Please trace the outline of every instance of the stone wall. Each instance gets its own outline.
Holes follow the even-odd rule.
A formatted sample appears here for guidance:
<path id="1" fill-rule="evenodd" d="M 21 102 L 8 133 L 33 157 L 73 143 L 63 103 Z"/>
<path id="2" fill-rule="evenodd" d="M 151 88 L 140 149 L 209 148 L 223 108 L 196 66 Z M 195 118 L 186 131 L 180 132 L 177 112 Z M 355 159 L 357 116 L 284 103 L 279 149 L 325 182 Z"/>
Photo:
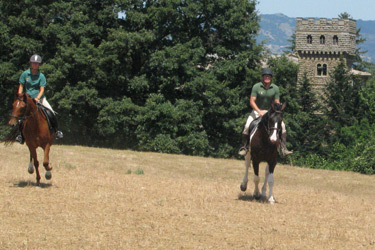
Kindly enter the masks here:
<path id="1" fill-rule="evenodd" d="M 324 18 L 318 19 L 311 18 L 305 19 L 301 18 L 297 18 L 296 37 L 296 50 L 300 67 L 298 77 L 298 81 L 300 81 L 306 71 L 308 77 L 312 82 L 313 88 L 319 92 L 324 89 L 329 79 L 330 74 L 339 63 L 342 56 L 349 69 L 352 64 L 352 59 L 355 53 L 356 45 L 356 21 L 348 19 L 349 20 L 344 20 L 336 19 L 328 20 Z M 327 69 L 326 75 L 319 76 L 317 67 L 319 63 L 321 65 L 326 65 Z M 325 43 L 321 44 L 320 39 L 323 35 L 325 39 Z M 312 39 L 311 44 L 309 44 L 307 38 L 310 35 Z M 334 41 L 334 35 L 339 39 L 336 45 Z"/>

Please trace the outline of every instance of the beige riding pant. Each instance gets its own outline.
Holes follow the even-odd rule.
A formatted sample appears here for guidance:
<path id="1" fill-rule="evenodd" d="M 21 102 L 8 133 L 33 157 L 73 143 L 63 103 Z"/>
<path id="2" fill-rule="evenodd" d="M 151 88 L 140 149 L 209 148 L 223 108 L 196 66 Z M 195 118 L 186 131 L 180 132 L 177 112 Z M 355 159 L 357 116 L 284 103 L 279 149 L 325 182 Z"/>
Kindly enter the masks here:
<path id="1" fill-rule="evenodd" d="M 249 116 L 246 122 L 244 129 L 242 133 L 243 134 L 249 135 L 249 129 L 251 122 L 255 119 L 259 117 L 259 115 L 257 111 L 253 110 Z M 283 134 L 286 133 L 286 128 L 284 123 L 283 121 L 281 125 L 282 127 L 282 132 Z M 266 113 L 268 111 L 266 110 L 261 110 L 261 111 Z"/>
<path id="2" fill-rule="evenodd" d="M 45 97 L 41 98 L 39 101 L 42 105 L 50 110 L 55 114 L 55 112 L 50 105 Z"/>

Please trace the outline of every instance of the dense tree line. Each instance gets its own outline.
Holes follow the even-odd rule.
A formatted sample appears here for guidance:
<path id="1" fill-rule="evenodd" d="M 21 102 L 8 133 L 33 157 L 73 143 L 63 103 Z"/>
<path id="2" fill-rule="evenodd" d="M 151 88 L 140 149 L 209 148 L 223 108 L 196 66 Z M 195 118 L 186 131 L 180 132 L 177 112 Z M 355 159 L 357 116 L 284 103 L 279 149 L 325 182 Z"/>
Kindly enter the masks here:
<path id="1" fill-rule="evenodd" d="M 23 0 L 15 2 L 0 2 L 2 34 L 1 41 L 1 94 L 3 98 L 2 113 L 7 114 L 21 72 L 27 68 L 29 55 L 39 53 L 45 60 L 40 70 L 47 76 L 48 86 L 45 92 L 51 104 L 58 113 L 62 129 L 65 133 L 64 143 L 68 143 L 198 155 L 225 156 L 233 155 L 238 145 L 238 138 L 248 105 L 247 99 L 253 83 L 258 79 L 262 47 L 256 44 L 255 37 L 259 29 L 258 15 L 255 9 L 255 1 L 227 1 L 223 0 L 193 1 L 170 0 L 166 1 L 102 1 L 96 0 L 77 1 L 44 1 L 40 2 Z M 3 116 L 2 122 L 8 118 Z"/>
<path id="2" fill-rule="evenodd" d="M 48 84 L 46 94 L 52 106 L 59 114 L 59 120 L 66 137 L 59 143 L 73 144 L 219 157 L 236 157 L 243 125 L 250 111 L 249 98 L 252 86 L 260 80 L 261 60 L 265 59 L 262 44 L 257 45 L 255 40 L 259 27 L 259 18 L 254 0 L 209 0 L 203 1 L 161 0 L 108 0 L 36 1 L 0 1 L 0 24 L 2 32 L 0 39 L 0 95 L 3 102 L 1 106 L 1 134 L 7 133 L 6 123 L 21 72 L 27 68 L 30 55 L 37 53 L 43 57 L 42 72 L 46 75 Z M 322 103 L 311 89 L 307 76 L 297 85 L 298 66 L 284 57 L 268 60 L 275 73 L 274 81 L 280 86 L 282 102 L 288 102 L 285 117 L 289 135 L 289 145 L 295 152 L 293 158 L 296 163 L 317 167 L 349 169 L 365 173 L 373 173 L 374 163 L 368 158 L 374 147 L 366 137 L 373 127 L 375 115 L 374 79 L 365 84 L 349 74 L 343 64 L 337 68 L 327 89 L 326 98 Z M 322 109 L 321 102 L 326 108 L 324 117 L 315 114 Z M 339 163 L 349 159 L 350 150 L 352 164 L 348 166 Z M 357 159 L 367 164 L 355 169 Z M 333 91 L 340 85 L 340 91 Z"/>

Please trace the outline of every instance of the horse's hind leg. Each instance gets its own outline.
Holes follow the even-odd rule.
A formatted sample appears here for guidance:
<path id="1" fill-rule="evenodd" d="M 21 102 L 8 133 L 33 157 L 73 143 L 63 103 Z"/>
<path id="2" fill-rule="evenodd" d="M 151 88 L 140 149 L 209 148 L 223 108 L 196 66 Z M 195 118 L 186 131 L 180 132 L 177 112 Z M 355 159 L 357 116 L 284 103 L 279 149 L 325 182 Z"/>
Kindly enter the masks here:
<path id="1" fill-rule="evenodd" d="M 44 149 L 44 158 L 43 165 L 46 171 L 45 176 L 46 179 L 49 180 L 52 178 L 51 172 L 52 168 L 49 163 L 49 153 L 51 145 L 49 143 Z"/>
<path id="2" fill-rule="evenodd" d="M 248 170 L 250 166 L 251 163 L 250 158 L 250 154 L 248 151 L 247 154 L 245 156 L 245 175 L 242 182 L 240 186 L 241 190 L 242 191 L 246 191 L 247 187 L 248 179 Z"/>
<path id="3" fill-rule="evenodd" d="M 41 178 L 40 176 L 38 166 L 39 168 L 39 163 L 37 159 L 37 155 L 36 148 L 34 148 L 30 146 L 29 145 L 29 149 L 31 157 L 32 158 L 34 162 L 34 166 L 36 171 L 36 176 L 37 186 L 41 185 L 40 184 L 40 180 Z"/>
<path id="4" fill-rule="evenodd" d="M 262 188 L 262 197 L 266 197 L 267 185 L 268 178 L 269 174 L 269 164 L 267 164 L 265 171 L 265 177 L 264 184 Z"/>

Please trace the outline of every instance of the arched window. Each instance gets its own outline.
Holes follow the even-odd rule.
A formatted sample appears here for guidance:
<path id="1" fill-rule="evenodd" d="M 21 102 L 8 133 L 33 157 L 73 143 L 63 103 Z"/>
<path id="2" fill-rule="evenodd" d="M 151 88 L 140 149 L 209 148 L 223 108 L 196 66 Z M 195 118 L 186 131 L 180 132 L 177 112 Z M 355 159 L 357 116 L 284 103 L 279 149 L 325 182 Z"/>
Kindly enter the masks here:
<path id="1" fill-rule="evenodd" d="M 312 44 L 312 37 L 313 36 L 309 35 L 307 37 L 307 44 Z"/>
<path id="2" fill-rule="evenodd" d="M 338 45 L 338 39 L 337 35 L 334 35 L 333 38 L 333 45 Z"/>
<path id="3" fill-rule="evenodd" d="M 327 64 L 322 64 L 324 65 L 318 64 L 317 65 L 317 75 L 320 76 L 327 76 Z"/>
<path id="4" fill-rule="evenodd" d="M 327 76 L 327 64 L 323 64 L 322 73 L 323 76 Z"/>
<path id="5" fill-rule="evenodd" d="M 320 76 L 322 75 L 322 72 L 323 68 L 321 64 L 317 64 L 317 75 Z"/>
<path id="6" fill-rule="evenodd" d="M 322 35 L 320 37 L 320 44 L 325 44 L 325 37 L 326 36 Z"/>

